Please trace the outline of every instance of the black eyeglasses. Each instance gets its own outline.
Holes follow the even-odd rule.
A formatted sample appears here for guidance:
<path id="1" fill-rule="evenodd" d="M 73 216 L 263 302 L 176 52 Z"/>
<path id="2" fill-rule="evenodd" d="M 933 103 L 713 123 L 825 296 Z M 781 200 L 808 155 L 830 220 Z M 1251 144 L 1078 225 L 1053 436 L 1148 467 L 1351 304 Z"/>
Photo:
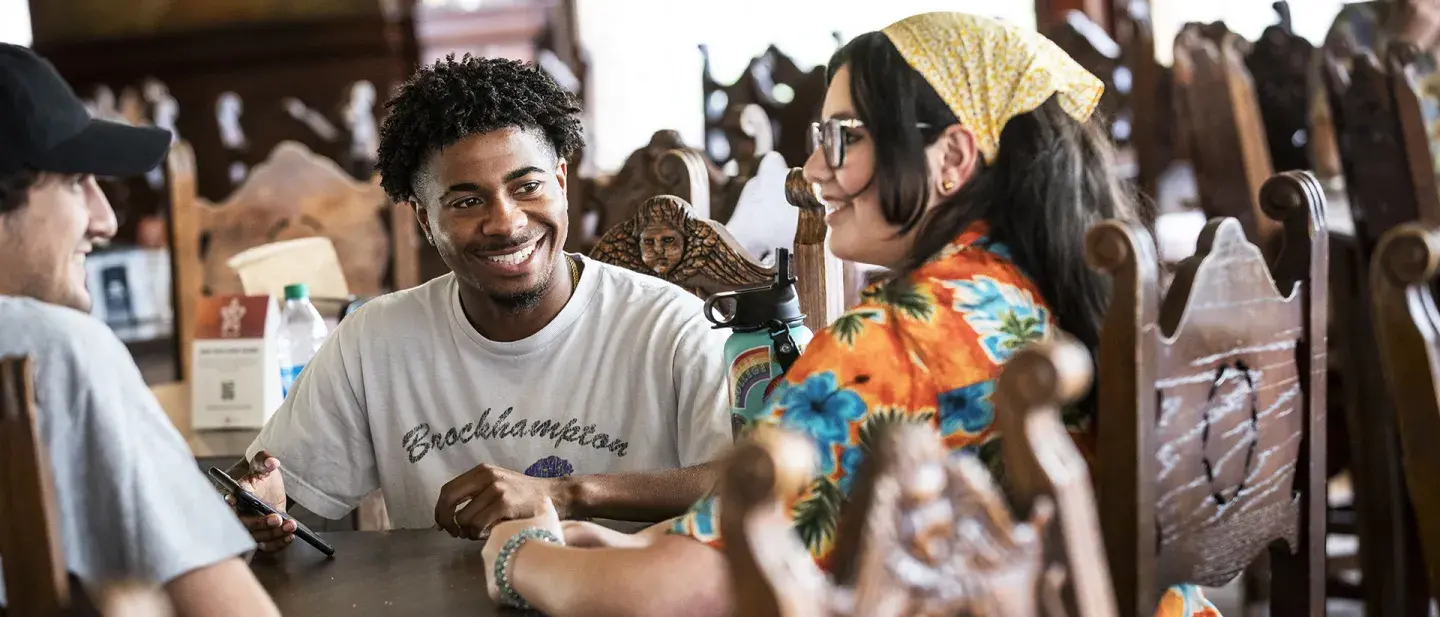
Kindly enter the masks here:
<path id="1" fill-rule="evenodd" d="M 818 149 L 822 151 L 828 166 L 833 169 L 838 169 L 843 165 L 846 148 L 850 143 L 853 130 L 864 126 L 863 122 L 857 119 L 849 118 L 841 119 L 834 118 L 821 122 L 812 122 L 810 128 L 810 153 Z M 926 129 L 931 126 L 926 123 L 916 123 L 917 128 Z"/>

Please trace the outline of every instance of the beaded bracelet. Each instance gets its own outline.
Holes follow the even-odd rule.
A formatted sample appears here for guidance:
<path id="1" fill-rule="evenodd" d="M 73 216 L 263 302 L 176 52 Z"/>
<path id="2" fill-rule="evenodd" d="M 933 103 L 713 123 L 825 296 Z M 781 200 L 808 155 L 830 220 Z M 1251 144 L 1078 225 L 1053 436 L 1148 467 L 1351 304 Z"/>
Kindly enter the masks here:
<path id="1" fill-rule="evenodd" d="M 501 604 L 527 610 L 531 608 L 528 602 L 515 591 L 510 585 L 510 564 L 514 555 L 523 544 L 532 539 L 540 539 L 555 544 L 564 544 L 557 536 L 548 530 L 534 527 L 529 527 L 520 531 L 508 539 L 496 558 L 494 568 L 494 574 L 497 586 L 499 590 Z"/>

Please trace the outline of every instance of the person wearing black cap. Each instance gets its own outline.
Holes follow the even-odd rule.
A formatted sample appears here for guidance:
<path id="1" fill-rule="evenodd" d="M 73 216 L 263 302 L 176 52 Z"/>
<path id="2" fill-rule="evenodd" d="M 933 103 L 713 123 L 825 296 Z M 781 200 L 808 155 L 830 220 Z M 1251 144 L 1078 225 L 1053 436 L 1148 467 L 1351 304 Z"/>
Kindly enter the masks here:
<path id="1" fill-rule="evenodd" d="M 155 167 L 167 153 L 172 138 L 166 130 L 94 120 L 51 64 L 24 47 L 0 44 L 0 356 L 29 355 L 32 360 L 39 432 L 49 455 L 66 568 L 87 587 L 122 580 L 162 584 L 178 615 L 279 615 L 276 608 L 243 561 L 256 545 L 196 465 L 192 453 L 151 394 L 127 349 L 109 328 L 88 314 L 93 299 L 86 287 L 85 255 L 114 236 L 116 217 L 94 177 L 139 175 Z M 0 584 L 0 605 L 6 596 Z"/>

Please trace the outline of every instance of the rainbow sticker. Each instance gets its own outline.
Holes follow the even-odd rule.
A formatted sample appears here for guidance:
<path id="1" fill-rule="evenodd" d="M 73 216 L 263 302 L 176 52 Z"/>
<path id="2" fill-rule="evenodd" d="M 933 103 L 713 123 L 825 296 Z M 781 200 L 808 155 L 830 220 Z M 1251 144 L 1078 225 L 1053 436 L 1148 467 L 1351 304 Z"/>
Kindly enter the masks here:
<path id="1" fill-rule="evenodd" d="M 772 379 L 771 348 L 767 345 L 745 350 L 736 356 L 729 369 L 730 383 L 730 403 L 732 408 L 742 408 L 747 406 L 749 395 L 758 387 L 768 386 Z"/>

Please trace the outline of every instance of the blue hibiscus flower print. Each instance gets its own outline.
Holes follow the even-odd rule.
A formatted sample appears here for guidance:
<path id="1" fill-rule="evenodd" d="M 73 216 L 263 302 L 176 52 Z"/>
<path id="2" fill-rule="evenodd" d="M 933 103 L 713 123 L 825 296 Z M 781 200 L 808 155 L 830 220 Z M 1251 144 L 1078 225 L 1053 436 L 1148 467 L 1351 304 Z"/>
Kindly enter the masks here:
<path id="1" fill-rule="evenodd" d="M 833 372 L 827 371 L 810 375 L 805 381 L 780 393 L 779 403 L 783 408 L 782 422 L 788 427 L 805 432 L 814 440 L 819 448 L 822 469 L 827 473 L 833 471 L 834 463 L 829 444 L 848 441 L 850 423 L 864 416 L 867 406 L 859 394 L 849 388 L 850 384 L 841 385 Z M 857 382 L 869 381 L 863 377 Z"/>
<path id="2" fill-rule="evenodd" d="M 553 455 L 539 460 L 530 466 L 524 471 L 524 475 L 540 478 L 552 478 L 567 477 L 575 473 L 572 463 Z"/>
<path id="3" fill-rule="evenodd" d="M 841 454 L 839 462 L 843 475 L 839 480 L 838 485 L 842 492 L 848 495 L 855 479 L 859 472 L 860 465 L 864 457 L 862 448 L 858 447 L 849 447 Z"/>
<path id="4" fill-rule="evenodd" d="M 954 291 L 953 307 L 975 331 L 981 346 L 989 359 L 997 365 L 1002 364 L 1024 346 L 1045 336 L 1049 322 L 1049 310 L 1036 301 L 1031 292 L 986 276 L 976 276 L 970 279 L 941 281 L 942 285 Z"/>
<path id="5" fill-rule="evenodd" d="M 978 434 L 990 426 L 994 418 L 992 398 L 996 383 L 992 380 L 978 383 L 941 393 L 938 398 L 939 414 L 942 435 L 947 436 L 960 432 L 967 434 Z"/>

